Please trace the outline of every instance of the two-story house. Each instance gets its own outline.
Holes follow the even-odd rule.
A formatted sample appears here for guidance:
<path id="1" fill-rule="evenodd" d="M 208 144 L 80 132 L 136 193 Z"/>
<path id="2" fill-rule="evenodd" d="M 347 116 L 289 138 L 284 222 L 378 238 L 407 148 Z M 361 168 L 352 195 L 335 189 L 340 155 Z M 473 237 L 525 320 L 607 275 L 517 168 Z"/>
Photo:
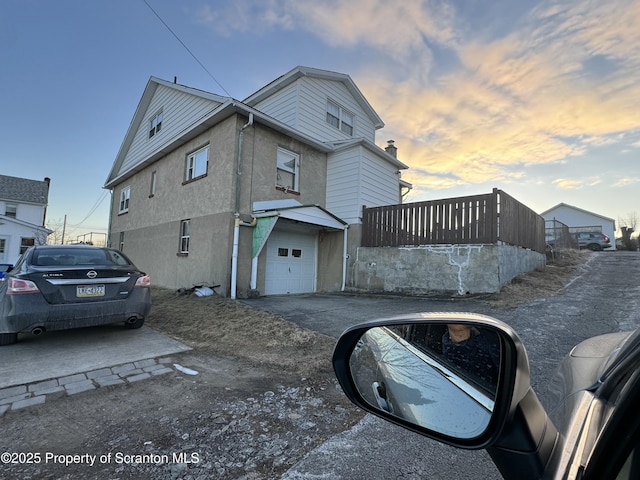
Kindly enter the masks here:
<path id="1" fill-rule="evenodd" d="M 348 75 L 306 67 L 297 67 L 242 101 L 154 78 L 149 80 L 104 187 L 112 191 L 109 244 L 126 252 L 138 266 L 151 275 L 155 285 L 177 288 L 203 284 L 220 285 L 217 291 L 233 298 L 257 294 L 279 294 L 342 290 L 348 281 L 349 261 L 360 241 L 360 219 L 362 207 L 401 203 L 403 190 L 411 187 L 399 175 L 407 166 L 398 160 L 392 141 L 385 150 L 375 145 L 375 134 L 384 124 Z"/>
<path id="2" fill-rule="evenodd" d="M 0 175 L 0 264 L 14 264 L 22 253 L 30 246 L 46 243 L 47 237 L 52 231 L 44 227 L 46 217 L 46 213 L 50 183 L 50 179 L 46 178 L 42 181 L 33 180 L 9 176 Z"/>

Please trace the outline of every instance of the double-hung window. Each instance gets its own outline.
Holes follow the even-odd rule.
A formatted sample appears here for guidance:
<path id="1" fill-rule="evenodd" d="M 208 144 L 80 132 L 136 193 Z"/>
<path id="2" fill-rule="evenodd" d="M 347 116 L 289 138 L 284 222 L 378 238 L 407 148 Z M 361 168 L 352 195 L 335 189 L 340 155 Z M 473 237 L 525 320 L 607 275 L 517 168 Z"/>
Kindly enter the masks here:
<path id="1" fill-rule="evenodd" d="M 35 245 L 35 238 L 22 237 L 21 240 L 20 249 L 20 253 L 21 255 L 30 247 Z"/>
<path id="2" fill-rule="evenodd" d="M 186 168 L 185 181 L 189 181 L 207 174 L 208 167 L 209 145 L 188 155 Z"/>
<path id="3" fill-rule="evenodd" d="M 162 112 L 158 112 L 152 119 L 151 117 L 149 128 L 149 138 L 151 138 L 161 131 L 163 116 Z"/>
<path id="4" fill-rule="evenodd" d="M 129 207 L 130 195 L 131 191 L 130 187 L 125 187 L 120 193 L 119 208 L 119 212 L 120 214 L 128 212 Z"/>
<path id="5" fill-rule="evenodd" d="M 353 136 L 354 126 L 354 115 L 328 99 L 327 104 L 326 122 L 345 133 L 350 136 Z"/>
<path id="6" fill-rule="evenodd" d="M 278 148 L 277 153 L 277 165 L 276 186 L 286 191 L 290 190 L 295 192 L 299 192 L 299 154 L 287 150 L 283 148 Z"/>
<path id="7" fill-rule="evenodd" d="M 182 220 L 180 226 L 180 236 L 179 253 L 183 255 L 187 255 L 189 251 L 190 233 L 190 220 L 189 219 L 185 220 Z"/>
<path id="8" fill-rule="evenodd" d="M 7 203 L 5 207 L 5 215 L 8 217 L 16 218 L 17 214 L 17 204 Z"/>

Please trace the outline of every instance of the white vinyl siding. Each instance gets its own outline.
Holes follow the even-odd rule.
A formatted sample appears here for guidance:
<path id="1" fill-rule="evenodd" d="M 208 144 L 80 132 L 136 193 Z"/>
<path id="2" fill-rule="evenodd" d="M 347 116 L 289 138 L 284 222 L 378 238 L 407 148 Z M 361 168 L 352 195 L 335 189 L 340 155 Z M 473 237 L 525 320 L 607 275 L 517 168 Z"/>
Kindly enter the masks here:
<path id="1" fill-rule="evenodd" d="M 293 83 L 282 89 L 276 94 L 265 99 L 256 106 L 257 109 L 280 121 L 293 128 L 297 128 L 298 124 L 299 100 L 298 102 L 299 92 L 298 83 Z"/>
<path id="2" fill-rule="evenodd" d="M 220 104 L 211 100 L 199 97 L 175 90 L 159 84 L 157 89 L 146 111 L 148 115 L 143 119 L 124 160 L 118 174 L 128 171 L 138 163 L 147 158 L 167 142 L 173 140 L 184 132 L 188 127 L 197 123 L 207 113 L 211 111 Z M 163 117 L 161 130 L 154 135 L 153 141 L 149 141 L 149 127 L 151 119 L 161 110 Z"/>
<path id="3" fill-rule="evenodd" d="M 327 111 L 327 100 L 330 100 L 354 116 L 353 137 L 362 138 L 375 142 L 375 127 L 365 112 L 355 100 L 342 82 L 305 77 L 291 85 L 259 103 L 255 107 L 263 112 L 312 137 L 321 141 L 337 141 L 351 139 L 352 137 L 327 123 L 326 117 Z"/>
<path id="4" fill-rule="evenodd" d="M 366 149 L 361 147 L 358 147 L 332 155 L 328 159 L 327 171 L 326 208 L 340 218 L 350 223 L 360 223 L 362 206 L 373 207 L 400 203 L 399 192 L 399 180 L 396 169 L 391 165 L 376 157 Z"/>

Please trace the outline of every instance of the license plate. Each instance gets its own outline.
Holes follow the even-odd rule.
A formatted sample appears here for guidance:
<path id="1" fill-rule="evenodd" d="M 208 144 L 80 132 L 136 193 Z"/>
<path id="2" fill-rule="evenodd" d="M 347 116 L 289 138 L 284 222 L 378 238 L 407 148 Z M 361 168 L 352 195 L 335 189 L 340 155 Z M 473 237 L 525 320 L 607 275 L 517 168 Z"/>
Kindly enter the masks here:
<path id="1" fill-rule="evenodd" d="M 99 297 L 105 295 L 105 285 L 90 285 L 86 286 L 77 286 L 77 297 Z"/>

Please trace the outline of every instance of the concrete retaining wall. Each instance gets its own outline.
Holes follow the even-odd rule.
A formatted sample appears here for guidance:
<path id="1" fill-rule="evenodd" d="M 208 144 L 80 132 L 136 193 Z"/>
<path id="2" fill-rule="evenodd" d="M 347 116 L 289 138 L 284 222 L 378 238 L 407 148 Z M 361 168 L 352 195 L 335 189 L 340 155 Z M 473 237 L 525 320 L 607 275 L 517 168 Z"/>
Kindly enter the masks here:
<path id="1" fill-rule="evenodd" d="M 516 276 L 545 265 L 545 255 L 519 247 L 507 245 L 434 245 L 417 247 L 359 247 L 353 265 L 349 288 L 354 291 L 381 292 L 411 295 L 422 295 L 436 292 L 455 293 L 460 295 L 498 292 L 500 288 Z"/>

